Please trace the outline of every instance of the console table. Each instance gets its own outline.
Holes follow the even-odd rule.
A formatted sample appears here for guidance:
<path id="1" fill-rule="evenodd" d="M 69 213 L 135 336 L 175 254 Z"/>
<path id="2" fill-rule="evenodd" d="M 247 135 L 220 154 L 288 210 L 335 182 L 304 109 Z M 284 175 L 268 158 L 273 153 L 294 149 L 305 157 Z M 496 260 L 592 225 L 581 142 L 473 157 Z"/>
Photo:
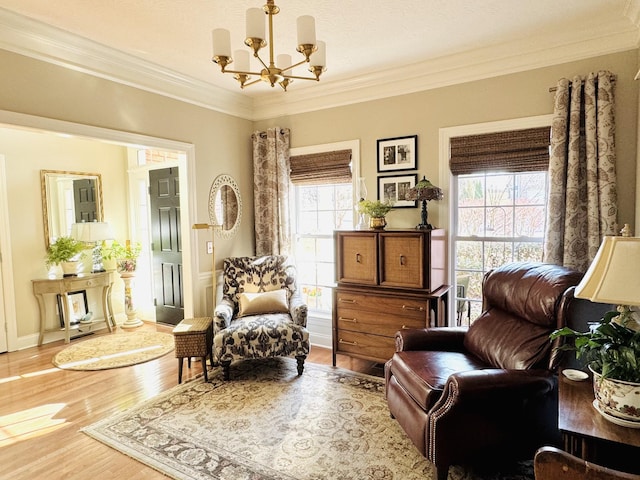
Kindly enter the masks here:
<path id="1" fill-rule="evenodd" d="M 559 428 L 563 438 L 565 451 L 581 458 L 610 468 L 614 468 L 632 473 L 640 473 L 640 464 L 637 460 L 640 456 L 640 429 L 620 426 L 607 420 L 595 410 L 592 404 L 594 399 L 593 387 L 591 378 L 580 382 L 572 381 L 559 373 Z"/>
<path id="2" fill-rule="evenodd" d="M 104 318 L 110 332 L 116 326 L 115 319 L 111 302 L 111 291 L 113 284 L 113 276 L 112 272 L 101 272 L 58 278 L 38 279 L 32 280 L 33 292 L 37 299 L 39 307 L 40 319 L 40 329 L 38 345 L 42 345 L 45 333 L 50 332 L 59 331 L 59 329 L 46 329 L 47 319 L 44 294 L 60 294 L 62 297 L 62 304 L 64 315 L 65 343 L 70 343 L 70 331 L 71 313 L 69 310 L 68 293 L 83 290 L 94 288 L 102 288 L 102 306 Z"/>

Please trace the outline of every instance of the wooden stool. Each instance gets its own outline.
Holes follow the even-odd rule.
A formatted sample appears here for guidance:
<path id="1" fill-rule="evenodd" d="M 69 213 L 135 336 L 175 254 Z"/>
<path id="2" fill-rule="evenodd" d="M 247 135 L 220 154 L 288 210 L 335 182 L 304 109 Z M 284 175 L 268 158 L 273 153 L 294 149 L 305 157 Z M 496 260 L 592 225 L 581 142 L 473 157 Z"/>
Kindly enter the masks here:
<path id="1" fill-rule="evenodd" d="M 185 357 L 188 359 L 188 367 L 191 368 L 191 357 L 197 357 L 201 358 L 202 366 L 205 382 L 208 382 L 206 359 L 208 355 L 213 366 L 213 326 L 211 317 L 194 318 L 183 319 L 173 330 L 175 345 L 175 355 L 179 362 L 178 382 L 181 384 L 183 368 L 183 361 Z"/>

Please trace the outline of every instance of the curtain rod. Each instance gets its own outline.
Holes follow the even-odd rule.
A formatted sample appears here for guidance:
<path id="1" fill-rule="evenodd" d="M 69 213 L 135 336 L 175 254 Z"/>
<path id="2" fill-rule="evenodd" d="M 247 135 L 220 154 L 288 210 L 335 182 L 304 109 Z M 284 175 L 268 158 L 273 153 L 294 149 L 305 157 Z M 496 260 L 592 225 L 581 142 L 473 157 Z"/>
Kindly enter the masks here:
<path id="1" fill-rule="evenodd" d="M 616 82 L 616 75 L 611 75 L 610 77 L 610 81 L 615 84 Z M 549 90 L 550 93 L 557 91 L 557 87 L 553 86 L 555 87 L 550 87 Z M 584 84 L 584 80 L 582 80 L 581 83 Z M 570 89 L 572 84 L 570 82 Z M 640 75 L 640 70 L 639 73 Z"/>

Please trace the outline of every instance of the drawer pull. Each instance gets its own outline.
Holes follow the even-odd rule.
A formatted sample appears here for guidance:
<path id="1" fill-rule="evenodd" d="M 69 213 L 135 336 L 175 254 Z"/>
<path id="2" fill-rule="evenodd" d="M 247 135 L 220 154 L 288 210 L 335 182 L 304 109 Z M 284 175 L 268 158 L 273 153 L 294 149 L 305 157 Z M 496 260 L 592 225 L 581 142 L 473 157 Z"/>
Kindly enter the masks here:
<path id="1" fill-rule="evenodd" d="M 340 337 L 339 342 L 340 344 L 344 344 L 353 346 L 357 346 L 358 345 L 357 342 L 350 342 L 346 341 L 341 338 Z"/>
<path id="2" fill-rule="evenodd" d="M 339 298 L 338 301 L 344 303 L 356 304 L 356 300 L 352 299 Z"/>
<path id="3" fill-rule="evenodd" d="M 399 259 L 401 267 L 405 265 L 405 261 L 406 257 L 404 255 L 400 255 Z"/>
<path id="4" fill-rule="evenodd" d="M 359 263 L 363 263 L 361 262 L 362 258 L 361 254 L 357 253 L 356 252 L 355 258 L 356 256 L 356 262 Z"/>
<path id="5" fill-rule="evenodd" d="M 402 309 L 404 310 L 417 311 L 421 312 L 425 310 L 424 309 L 423 307 L 417 307 L 405 305 L 402 305 Z"/>
<path id="6" fill-rule="evenodd" d="M 357 323 L 357 319 L 355 318 L 341 317 L 340 315 L 339 320 L 342 321 L 353 323 Z"/>

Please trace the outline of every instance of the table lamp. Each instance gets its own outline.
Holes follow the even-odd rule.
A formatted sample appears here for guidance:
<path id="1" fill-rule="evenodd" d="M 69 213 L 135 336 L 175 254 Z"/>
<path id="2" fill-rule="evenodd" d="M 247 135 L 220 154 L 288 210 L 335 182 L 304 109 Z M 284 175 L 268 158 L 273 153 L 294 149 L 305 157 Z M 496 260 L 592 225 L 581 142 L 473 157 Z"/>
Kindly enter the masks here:
<path id="1" fill-rule="evenodd" d="M 443 197 L 443 193 L 441 189 L 435 186 L 423 176 L 423 179 L 418 182 L 413 188 L 409 189 L 405 197 L 406 200 L 413 201 L 418 200 L 422 201 L 421 223 L 415 227 L 417 229 L 425 229 L 430 230 L 434 228 L 432 225 L 427 222 L 427 201 L 432 200 L 441 200 Z"/>
<path id="2" fill-rule="evenodd" d="M 77 240 L 89 244 L 93 244 L 93 249 L 92 272 L 100 272 L 104 271 L 102 264 L 102 259 L 98 246 L 105 240 L 109 240 L 114 238 L 110 225 L 106 222 L 99 222 L 96 221 L 92 222 L 72 223 L 71 236 Z"/>

